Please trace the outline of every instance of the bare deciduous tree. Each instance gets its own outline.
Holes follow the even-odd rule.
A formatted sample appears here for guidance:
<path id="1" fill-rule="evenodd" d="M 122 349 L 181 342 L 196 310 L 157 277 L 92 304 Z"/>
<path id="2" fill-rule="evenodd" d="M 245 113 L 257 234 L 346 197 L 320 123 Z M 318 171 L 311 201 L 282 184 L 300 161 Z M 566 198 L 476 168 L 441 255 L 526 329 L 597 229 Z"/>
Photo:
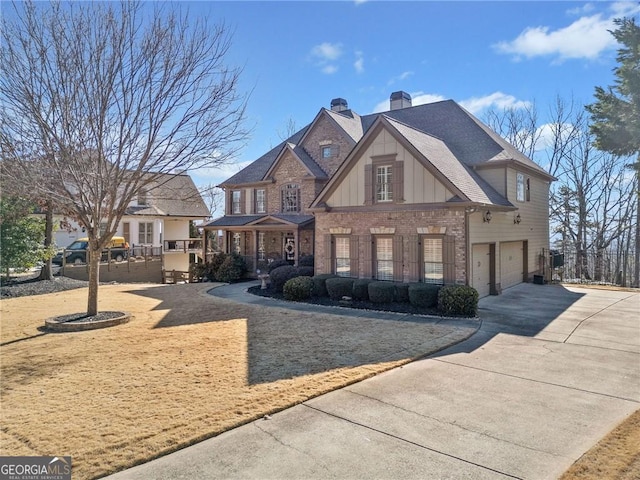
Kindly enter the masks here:
<path id="1" fill-rule="evenodd" d="M 72 214 L 85 227 L 89 242 L 89 288 L 87 315 L 98 313 L 98 293 L 100 252 L 113 235 L 126 208 L 139 192 L 162 176 L 222 164 L 232 158 L 246 137 L 242 124 L 246 99 L 238 93 L 239 69 L 227 67 L 225 58 L 230 47 L 230 34 L 225 24 L 211 25 L 205 20 L 189 21 L 186 15 L 164 4 L 147 5 L 137 2 L 123 1 L 119 3 L 79 3 L 53 2 L 47 5 L 30 3 L 14 4 L 14 11 L 2 18 L 0 96 L 2 107 L 0 138 L 3 156 L 14 161 L 21 173 L 45 172 L 50 182 L 32 182 L 30 187 L 37 196 L 51 199 L 55 205 Z"/>

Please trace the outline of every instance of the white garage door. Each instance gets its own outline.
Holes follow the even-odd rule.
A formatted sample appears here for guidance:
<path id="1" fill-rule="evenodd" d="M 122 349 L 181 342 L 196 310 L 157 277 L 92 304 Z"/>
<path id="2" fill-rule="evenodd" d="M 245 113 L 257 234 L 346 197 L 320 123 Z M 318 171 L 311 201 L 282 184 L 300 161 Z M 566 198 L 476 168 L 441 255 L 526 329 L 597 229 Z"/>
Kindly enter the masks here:
<path id="1" fill-rule="evenodd" d="M 504 242 L 500 244 L 500 262 L 501 284 L 502 290 L 518 284 L 523 282 L 523 243 L 521 242 Z"/>
<path id="2" fill-rule="evenodd" d="M 482 244 L 478 245 L 473 245 L 472 256 L 472 285 L 478 292 L 480 297 L 488 296 L 490 293 L 490 248 L 488 244 Z"/>

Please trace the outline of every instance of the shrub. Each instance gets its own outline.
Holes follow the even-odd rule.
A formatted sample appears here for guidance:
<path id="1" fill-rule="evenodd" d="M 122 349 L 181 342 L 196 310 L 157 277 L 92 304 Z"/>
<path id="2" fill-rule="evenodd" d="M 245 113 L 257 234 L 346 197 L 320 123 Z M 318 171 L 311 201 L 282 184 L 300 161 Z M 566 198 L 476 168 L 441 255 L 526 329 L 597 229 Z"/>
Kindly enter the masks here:
<path id="1" fill-rule="evenodd" d="M 313 279 L 309 276 L 298 276 L 286 281 L 283 287 L 284 298 L 288 300 L 297 301 L 305 300 L 311 297 L 313 286 Z"/>
<path id="2" fill-rule="evenodd" d="M 437 285 L 427 284 L 423 284 L 412 284 L 409 288 L 408 292 L 411 305 L 423 309 L 436 307 L 438 302 L 438 293 L 441 287 Z"/>
<path id="3" fill-rule="evenodd" d="M 281 259 L 278 260 L 274 260 L 273 262 L 269 263 L 267 269 L 268 269 L 268 273 L 271 274 L 274 269 L 284 266 L 290 266 L 290 264 L 287 260 Z"/>
<path id="4" fill-rule="evenodd" d="M 298 276 L 298 272 L 296 268 L 290 265 L 283 265 L 273 270 L 270 274 L 270 279 L 272 288 L 277 292 L 282 293 L 284 285 L 287 281 Z"/>
<path id="5" fill-rule="evenodd" d="M 394 301 L 395 289 L 395 285 L 390 282 L 379 281 L 375 281 L 368 284 L 368 293 L 370 301 L 374 303 L 390 303 Z"/>
<path id="6" fill-rule="evenodd" d="M 247 270 L 245 260 L 240 255 L 233 253 L 234 254 L 227 255 L 218 269 L 215 274 L 216 281 L 231 283 L 239 280 L 243 277 Z"/>
<path id="7" fill-rule="evenodd" d="M 410 284 L 406 283 L 395 283 L 395 301 L 405 303 L 409 303 L 409 290 Z"/>
<path id="8" fill-rule="evenodd" d="M 313 296 L 324 297 L 328 296 L 326 285 L 326 280 L 332 278 L 336 278 L 337 276 L 333 274 L 320 274 L 313 277 L 314 284 L 313 291 Z"/>
<path id="9" fill-rule="evenodd" d="M 306 276 L 313 277 L 314 273 L 314 268 L 309 266 L 299 266 L 298 269 L 298 275 L 301 276 Z"/>
<path id="10" fill-rule="evenodd" d="M 227 255 L 222 253 L 218 253 L 213 255 L 211 261 L 206 264 L 204 276 L 205 275 L 209 281 L 217 281 L 217 272 L 224 261 L 227 257 Z"/>
<path id="11" fill-rule="evenodd" d="M 479 294 L 474 288 L 468 286 L 454 285 L 452 286 L 446 286 L 441 288 L 438 294 L 438 310 L 446 314 L 473 316 L 477 314 Z"/>
<path id="12" fill-rule="evenodd" d="M 334 300 L 339 300 L 346 296 L 351 298 L 354 280 L 355 279 L 340 277 L 326 279 L 325 285 L 330 298 Z"/>
<path id="13" fill-rule="evenodd" d="M 373 280 L 369 279 L 358 279 L 353 282 L 352 297 L 355 300 L 369 301 L 368 286 Z"/>
<path id="14" fill-rule="evenodd" d="M 314 267 L 314 256 L 312 255 L 304 255 L 302 256 L 301 256 L 298 263 L 300 267 Z"/>
<path id="15" fill-rule="evenodd" d="M 206 275 L 207 269 L 207 263 L 201 262 L 199 263 L 194 263 L 190 264 L 190 270 L 195 281 L 202 281 Z"/>

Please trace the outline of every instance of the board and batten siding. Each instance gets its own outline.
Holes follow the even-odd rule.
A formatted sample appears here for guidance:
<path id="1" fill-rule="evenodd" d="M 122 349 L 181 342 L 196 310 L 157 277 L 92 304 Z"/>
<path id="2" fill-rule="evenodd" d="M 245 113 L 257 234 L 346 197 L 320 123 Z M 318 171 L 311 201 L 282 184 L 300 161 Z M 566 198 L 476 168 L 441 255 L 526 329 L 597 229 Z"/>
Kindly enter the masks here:
<path id="1" fill-rule="evenodd" d="M 500 242 L 528 241 L 528 258 L 527 263 L 529 277 L 540 272 L 540 255 L 544 249 L 546 253 L 549 248 L 549 182 L 545 180 L 523 172 L 526 178 L 530 178 L 530 201 L 520 202 L 516 200 L 516 169 L 503 167 L 495 170 L 501 170 L 503 177 L 506 173 L 507 198 L 519 210 L 504 212 L 493 210 L 489 207 L 477 211 L 469 215 L 469 244 L 496 243 L 496 283 L 501 283 L 500 276 L 501 267 L 500 262 Z M 489 209 L 493 215 L 490 223 L 483 222 L 483 214 Z M 513 219 L 520 213 L 520 223 L 516 224 Z"/>
<path id="2" fill-rule="evenodd" d="M 424 203 L 444 203 L 453 197 L 453 193 L 449 190 L 417 160 L 390 134 L 386 130 L 382 130 L 367 149 L 363 152 L 360 158 L 347 174 L 341 183 L 327 199 L 327 205 L 334 207 L 360 206 L 365 204 L 365 165 L 372 164 L 372 157 L 387 155 L 395 155 L 395 161 L 403 161 L 403 194 L 405 204 Z"/>

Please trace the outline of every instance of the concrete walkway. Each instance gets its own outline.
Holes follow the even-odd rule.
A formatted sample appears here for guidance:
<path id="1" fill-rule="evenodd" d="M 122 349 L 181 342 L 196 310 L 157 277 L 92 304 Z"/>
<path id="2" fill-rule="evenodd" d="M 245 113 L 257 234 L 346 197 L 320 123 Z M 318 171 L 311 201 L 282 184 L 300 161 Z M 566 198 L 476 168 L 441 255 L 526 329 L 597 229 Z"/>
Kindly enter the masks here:
<path id="1" fill-rule="evenodd" d="M 640 406 L 640 294 L 636 293 L 544 285 L 523 284 L 505 291 L 503 295 L 480 300 L 481 329 L 468 340 L 431 357 L 311 400 L 272 416 L 270 420 L 259 420 L 167 456 L 109 477 L 113 479 L 299 478 L 436 479 L 554 479 L 617 424 Z"/>

